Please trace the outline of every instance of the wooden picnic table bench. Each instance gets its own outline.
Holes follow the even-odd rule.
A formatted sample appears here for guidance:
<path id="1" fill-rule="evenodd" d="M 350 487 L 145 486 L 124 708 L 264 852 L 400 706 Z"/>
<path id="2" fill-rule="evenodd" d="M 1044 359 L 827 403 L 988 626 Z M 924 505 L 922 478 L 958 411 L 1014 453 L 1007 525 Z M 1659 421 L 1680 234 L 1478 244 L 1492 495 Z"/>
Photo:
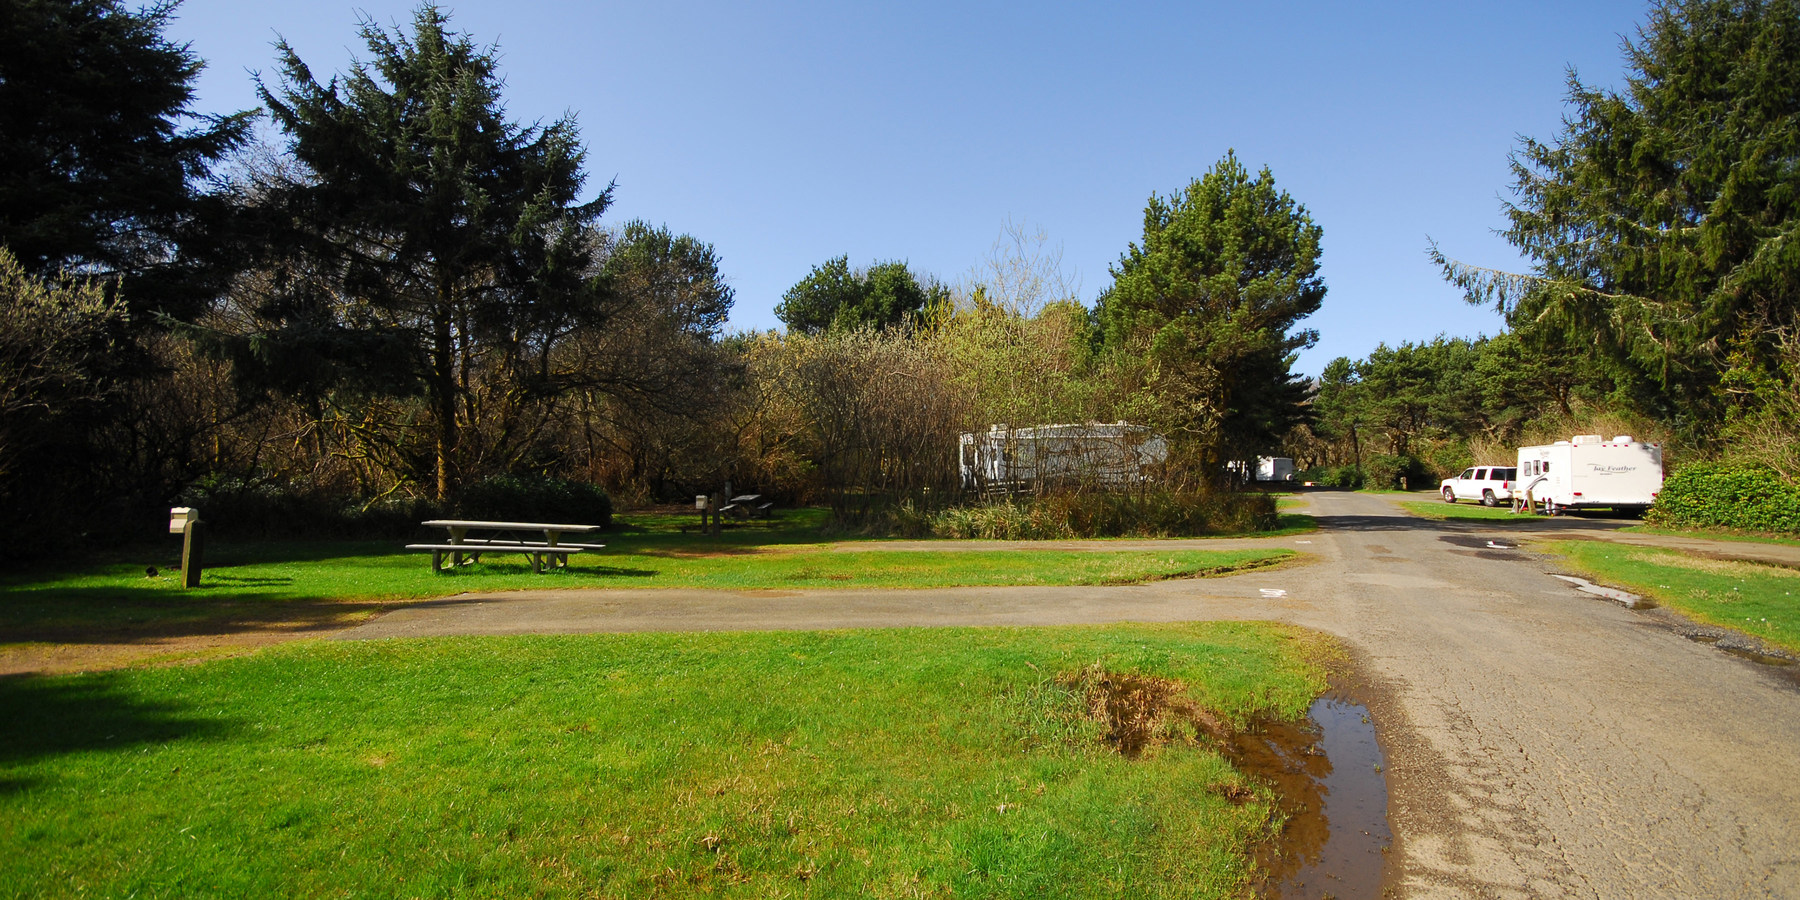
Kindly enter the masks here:
<path id="1" fill-rule="evenodd" d="M 729 498 L 728 505 L 721 508 L 721 512 L 726 512 L 740 518 L 767 518 L 774 504 L 760 502 L 763 496 L 759 494 L 745 494 Z"/>
<path id="2" fill-rule="evenodd" d="M 446 543 L 407 544 L 405 549 L 431 552 L 433 573 L 442 572 L 444 557 L 450 555 L 452 567 L 478 562 L 482 553 L 521 552 L 531 560 L 534 573 L 540 574 L 548 568 L 566 568 L 569 556 L 589 550 L 604 549 L 604 544 L 572 543 L 561 540 L 566 535 L 585 535 L 600 530 L 601 526 L 590 525 L 473 520 L 426 520 L 422 525 L 447 529 L 449 537 Z M 543 540 L 534 540 L 517 535 L 541 534 Z M 487 532 L 487 536 L 470 537 L 470 532 Z"/>

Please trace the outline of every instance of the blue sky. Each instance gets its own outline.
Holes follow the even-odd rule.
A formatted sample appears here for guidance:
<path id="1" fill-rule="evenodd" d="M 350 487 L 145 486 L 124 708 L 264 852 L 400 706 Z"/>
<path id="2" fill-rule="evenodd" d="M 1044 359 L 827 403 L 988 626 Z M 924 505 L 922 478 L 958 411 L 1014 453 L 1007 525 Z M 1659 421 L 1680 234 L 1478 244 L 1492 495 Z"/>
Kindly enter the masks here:
<path id="1" fill-rule="evenodd" d="M 1623 69 L 1619 42 L 1644 19 L 1644 2 L 1359 3 L 1349 2 L 1126 4 L 927 2 L 900 4 L 670 2 L 632 3 L 471 0 L 446 4 L 454 27 L 500 49 L 509 113 L 524 122 L 577 115 L 595 189 L 617 178 L 616 202 L 603 222 L 641 218 L 713 243 L 737 295 L 732 328 L 770 329 L 781 293 L 823 260 L 846 253 L 854 266 L 895 259 L 952 282 L 980 264 L 1009 220 L 1046 231 L 1089 303 L 1111 281 L 1106 268 L 1140 235 L 1145 199 L 1182 188 L 1233 149 L 1250 168 L 1267 167 L 1324 229 L 1325 308 L 1305 323 L 1322 334 L 1297 369 L 1315 375 L 1333 356 L 1361 357 L 1378 344 L 1498 331 L 1495 313 L 1467 306 L 1424 257 L 1428 234 L 1452 256 L 1485 265 L 1520 268 L 1519 256 L 1496 235 L 1511 180 L 1506 159 L 1521 134 L 1547 139 L 1559 132 L 1569 65 L 1590 84 L 1617 85 Z M 354 27 L 363 16 L 389 26 L 410 24 L 414 3 L 187 0 L 167 33 L 206 61 L 196 109 L 216 113 L 257 105 L 249 71 L 272 72 L 276 34 L 286 37 L 321 78 L 366 55 Z"/>

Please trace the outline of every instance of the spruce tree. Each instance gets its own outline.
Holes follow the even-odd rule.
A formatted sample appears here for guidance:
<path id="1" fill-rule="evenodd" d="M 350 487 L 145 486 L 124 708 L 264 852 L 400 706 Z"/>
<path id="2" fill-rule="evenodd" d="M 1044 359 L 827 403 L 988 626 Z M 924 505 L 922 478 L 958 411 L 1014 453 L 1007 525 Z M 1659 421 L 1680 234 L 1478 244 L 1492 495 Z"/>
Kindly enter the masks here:
<path id="1" fill-rule="evenodd" d="M 263 188 L 276 283 L 287 286 L 259 311 L 279 326 L 262 343 L 273 348 L 283 337 L 353 353 L 375 345 L 403 349 L 428 409 L 436 494 L 449 499 L 457 490 L 463 433 L 477 412 L 472 383 L 502 379 L 511 393 L 555 389 L 550 370 L 556 338 L 600 311 L 592 282 L 595 220 L 610 202 L 611 187 L 582 202 L 584 152 L 572 116 L 544 126 L 518 124 L 506 118 L 495 49 L 477 47 L 469 36 L 447 30 L 448 15 L 428 4 L 417 11 L 410 37 L 365 21 L 359 31 L 372 57 L 322 84 L 286 42 L 278 43 L 281 71 L 277 86 L 258 79 L 263 100 L 287 138 L 299 170 L 279 172 Z"/>
<path id="2" fill-rule="evenodd" d="M 1647 24 L 1624 47 L 1628 72 L 1619 91 L 1591 87 L 1570 72 L 1566 126 L 1553 141 L 1524 140 L 1512 159 L 1517 200 L 1508 205 L 1508 237 L 1534 264 L 1531 274 L 1497 272 L 1433 255 L 1473 302 L 1494 304 L 1516 326 L 1553 331 L 1568 344 L 1594 348 L 1625 394 L 1637 396 L 1647 411 L 1706 435 L 1752 392 L 1735 390 L 1742 383 L 1793 383 L 1797 373 L 1783 371 L 1782 343 L 1794 341 L 1800 320 L 1800 5 L 1792 0 L 1676 0 L 1654 4 Z"/>
<path id="3" fill-rule="evenodd" d="M 1278 438 L 1303 418 L 1308 386 L 1290 371 L 1297 351 L 1316 342 L 1316 331 L 1295 329 L 1299 321 L 1319 309 L 1327 288 L 1318 274 L 1322 232 L 1301 204 L 1276 186 L 1267 168 L 1253 177 L 1231 152 L 1210 171 L 1171 197 L 1151 196 L 1145 211 L 1142 244 L 1133 243 L 1111 271 L 1115 281 L 1100 299 L 1096 315 L 1108 348 L 1140 367 L 1147 417 L 1160 427 L 1190 438 L 1208 468 L 1229 459 L 1248 460 L 1272 447 Z"/>
<path id="4" fill-rule="evenodd" d="M 199 310 L 221 284 L 219 244 L 226 199 L 204 188 L 210 168 L 244 140 L 251 114 L 203 115 L 190 109 L 201 63 L 186 47 L 163 36 L 177 4 L 164 2 L 131 12 L 117 0 L 0 0 L 0 241 L 27 271 L 44 278 L 63 270 L 126 280 L 124 295 L 135 309 L 167 312 L 183 318 Z"/>

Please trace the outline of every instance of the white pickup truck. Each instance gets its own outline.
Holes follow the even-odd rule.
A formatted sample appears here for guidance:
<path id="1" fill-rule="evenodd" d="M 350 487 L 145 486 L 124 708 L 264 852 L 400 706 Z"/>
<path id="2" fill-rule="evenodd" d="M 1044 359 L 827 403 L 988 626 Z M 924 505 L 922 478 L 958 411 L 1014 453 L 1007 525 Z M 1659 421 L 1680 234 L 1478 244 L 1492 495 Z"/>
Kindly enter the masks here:
<path id="1" fill-rule="evenodd" d="M 1454 503 L 1461 499 L 1480 501 L 1485 506 L 1494 507 L 1511 501 L 1517 471 L 1516 467 L 1478 466 L 1467 469 L 1459 475 L 1441 482 L 1441 493 L 1445 502 Z"/>

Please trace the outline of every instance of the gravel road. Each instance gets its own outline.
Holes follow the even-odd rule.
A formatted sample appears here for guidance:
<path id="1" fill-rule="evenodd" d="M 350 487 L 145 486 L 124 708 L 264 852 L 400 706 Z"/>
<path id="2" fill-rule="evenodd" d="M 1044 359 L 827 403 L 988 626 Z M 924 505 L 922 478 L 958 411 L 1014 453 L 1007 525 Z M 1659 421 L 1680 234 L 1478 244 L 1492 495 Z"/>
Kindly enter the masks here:
<path id="1" fill-rule="evenodd" d="M 1655 618 L 1588 595 L 1549 576 L 1555 561 L 1513 548 L 1522 531 L 1408 517 L 1383 495 L 1320 493 L 1308 496 L 1319 533 L 1259 541 L 1206 542 L 1206 546 L 1278 545 L 1306 553 L 1301 564 L 1226 578 L 1174 581 L 1132 587 L 770 592 L 664 591 L 549 591 L 450 598 L 403 608 L 339 636 L 353 639 L 420 635 L 831 628 L 925 625 L 1029 625 L 1240 618 L 1290 621 L 1339 636 L 1352 654 L 1361 698 L 1374 712 L 1388 764 L 1396 860 L 1390 880 L 1402 897 L 1800 897 L 1800 682 L 1792 673 L 1737 658 L 1679 636 Z M 1557 519 L 1532 533 L 1659 543 L 1654 537 L 1611 535 L 1618 523 Z M 1784 558 L 1786 549 L 1744 551 Z"/>

